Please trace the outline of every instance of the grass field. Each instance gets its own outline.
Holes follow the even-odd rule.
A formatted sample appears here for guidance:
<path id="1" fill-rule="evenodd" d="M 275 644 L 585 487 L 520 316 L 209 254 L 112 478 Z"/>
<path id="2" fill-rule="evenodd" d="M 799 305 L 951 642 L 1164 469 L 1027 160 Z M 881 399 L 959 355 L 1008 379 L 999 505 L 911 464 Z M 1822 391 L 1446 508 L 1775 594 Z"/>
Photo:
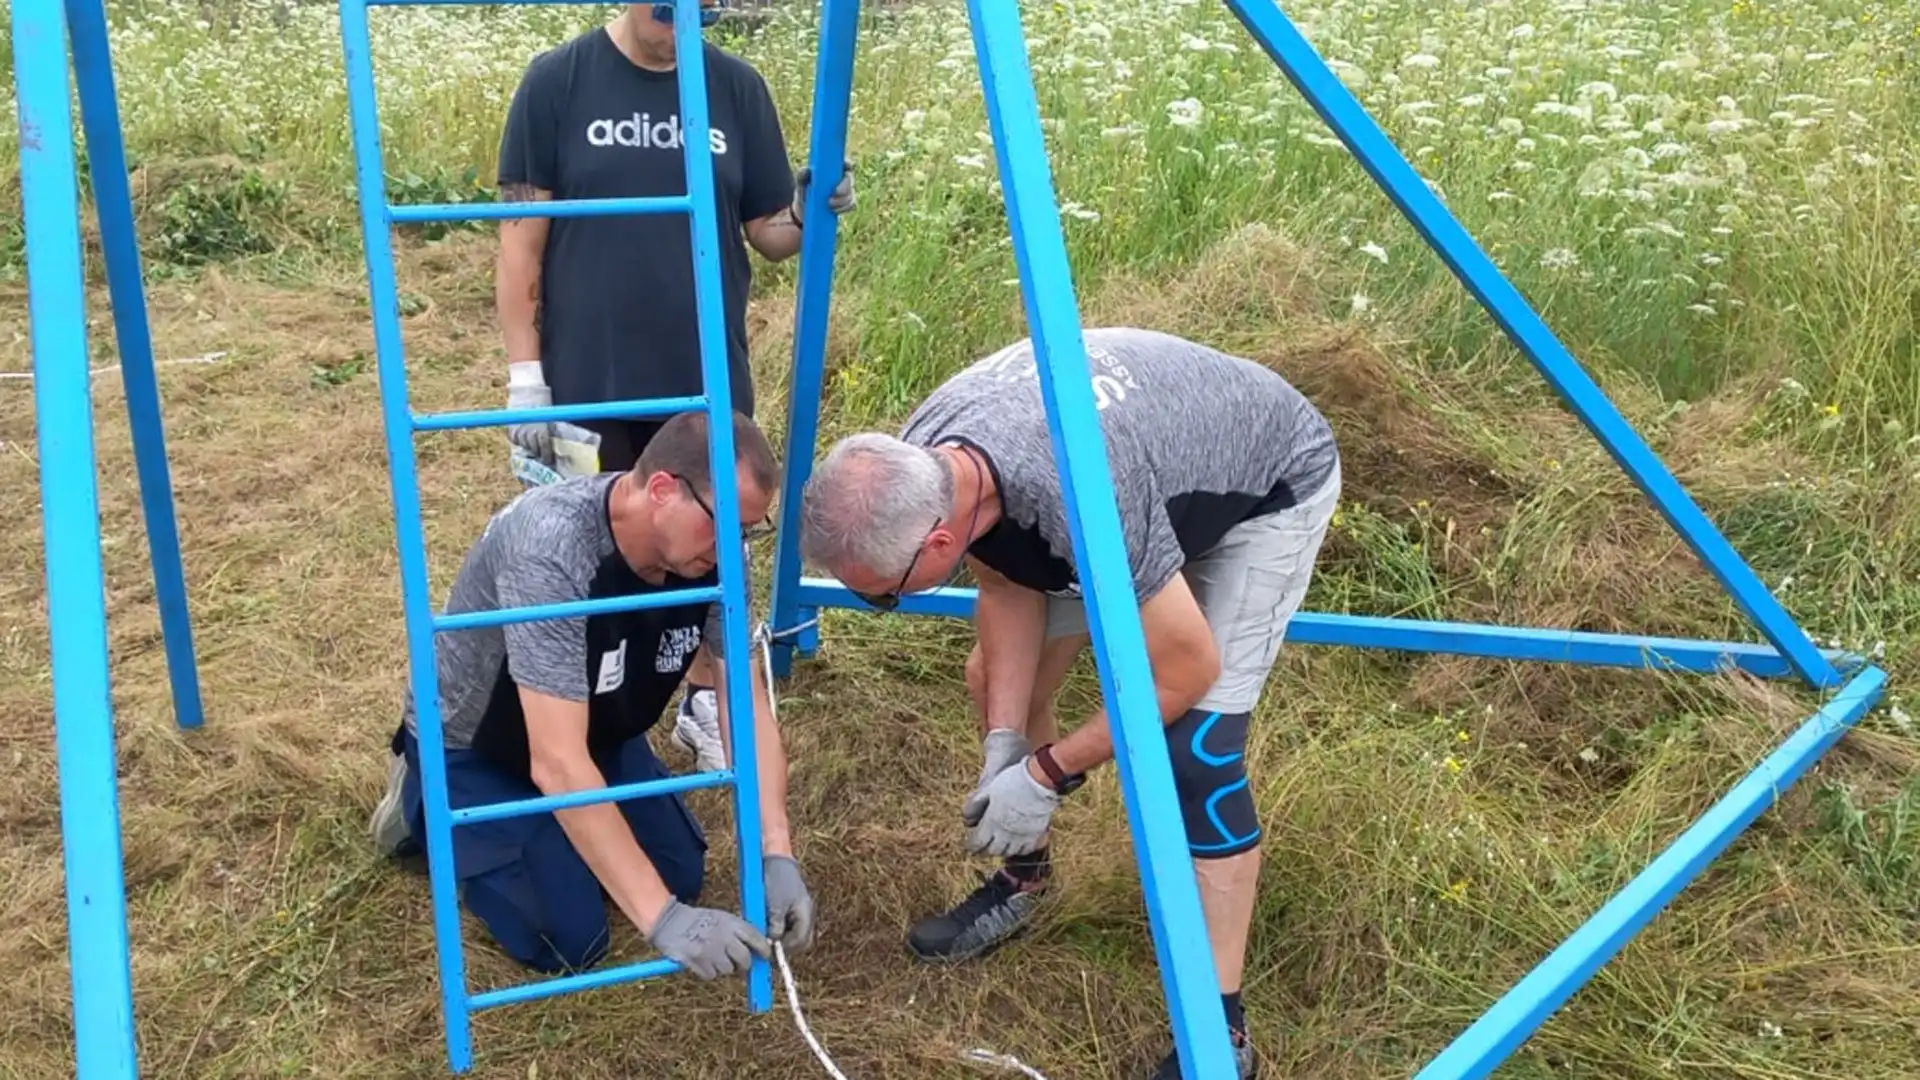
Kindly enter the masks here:
<path id="1" fill-rule="evenodd" d="M 1920 7 L 1894 2 L 1329 0 L 1290 8 L 1304 30 L 1818 642 L 1868 652 L 1893 674 L 1890 696 L 1496 1074 L 1508 1078 L 1892 1080 L 1920 1075 L 1920 743 L 1901 700 L 1920 663 Z M 160 356 L 161 378 L 210 723 L 194 734 L 174 730 L 118 376 L 100 375 L 95 396 L 141 1062 L 150 1077 L 434 1077 L 445 1071 L 426 881 L 375 859 L 364 835 L 407 671 L 337 29 L 330 5 L 128 0 L 112 4 L 120 86 Z M 1336 421 L 1348 492 L 1310 606 L 1321 610 L 1754 639 L 1715 584 L 1220 6 L 1119 0 L 1028 5 L 1028 33 L 1086 322 L 1153 325 L 1255 356 L 1294 378 Z M 1795 686 L 1305 648 L 1286 652 L 1257 719 L 1251 766 L 1269 842 L 1245 996 L 1266 1076 L 1408 1077 L 1819 705 Z M 822 940 L 797 971 L 814 1028 L 853 1078 L 976 1076 L 953 1055 L 976 1044 L 1017 1054 L 1054 1078 L 1142 1076 L 1164 1048 L 1164 1013 L 1116 779 L 1106 770 L 1063 813 L 1058 897 L 1044 928 L 974 967 L 936 972 L 908 959 L 903 927 L 970 884 L 955 811 L 978 763 L 961 681 L 966 625 L 830 612 L 822 652 L 782 688 L 797 844 L 823 910 Z M 919 3 L 864 23 L 851 136 L 861 202 L 843 221 L 823 437 L 896 421 L 944 375 L 1024 332 L 963 5 Z M 73 1074 L 31 381 L 0 379 L 0 760 L 12 766 L 0 809 L 0 1079 Z M 672 980 L 489 1012 L 476 1020 L 477 1077 L 822 1077 L 784 1011 L 748 1016 L 738 987 Z M 375 12 L 376 63 L 395 200 L 486 199 L 505 103 L 527 58 L 608 12 L 482 8 Z M 459 227 L 398 237 L 409 382 L 421 407 L 490 407 L 504 401 L 488 231 Z M 437 590 L 483 522 L 514 490 L 497 433 L 422 437 L 422 487 Z M 770 78 L 799 161 L 812 89 L 812 12 L 805 8 L 721 37 Z M 29 371 L 14 130 L 0 128 L 0 372 Z M 794 266 L 760 267 L 750 327 L 770 431 L 783 434 Z M 713 896 L 735 887 L 725 800 L 693 798 L 714 845 Z M 469 934 L 476 989 L 524 978 Z M 95 249 L 94 362 L 115 358 Z M 1083 715 L 1099 691 L 1083 665 L 1061 715 Z"/>

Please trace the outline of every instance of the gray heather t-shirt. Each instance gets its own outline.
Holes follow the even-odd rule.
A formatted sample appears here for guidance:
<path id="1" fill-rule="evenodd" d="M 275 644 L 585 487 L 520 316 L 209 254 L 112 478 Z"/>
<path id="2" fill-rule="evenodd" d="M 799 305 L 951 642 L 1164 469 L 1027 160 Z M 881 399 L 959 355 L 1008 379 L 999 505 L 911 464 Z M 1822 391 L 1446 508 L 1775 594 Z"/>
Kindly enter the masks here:
<path id="1" fill-rule="evenodd" d="M 1208 551 L 1234 524 L 1298 504 L 1317 492 L 1337 468 L 1337 448 L 1328 422 L 1295 387 L 1263 365 L 1164 333 L 1134 328 L 1088 328 L 1084 333 L 1136 597 L 1143 601 L 1158 592 L 1186 562 Z M 1077 596 L 1080 588 L 1059 470 L 1055 463 L 1032 343 L 1026 339 L 979 361 L 944 383 L 909 418 L 901 437 L 918 445 L 954 443 L 973 447 L 987 457 L 1003 503 L 1003 519 L 971 546 L 969 553 L 1019 585 L 1059 596 Z"/>
<path id="2" fill-rule="evenodd" d="M 596 758 L 608 760 L 621 744 L 644 735 L 663 713 L 703 640 L 717 656 L 723 647 L 721 604 L 701 602 L 658 609 L 526 622 L 438 634 L 436 652 L 444 742 L 449 749 L 469 749 L 521 777 L 528 769 L 525 722 L 516 688 L 523 687 L 589 706 L 589 747 Z M 717 584 L 717 571 L 695 581 L 670 575 L 657 587 L 639 578 L 614 547 L 607 500 L 619 473 L 606 473 L 528 489 L 496 514 L 465 556 L 444 609 L 449 613 L 541 605 Z M 417 722 L 409 693 L 403 713 L 407 727 L 417 738 Z"/>

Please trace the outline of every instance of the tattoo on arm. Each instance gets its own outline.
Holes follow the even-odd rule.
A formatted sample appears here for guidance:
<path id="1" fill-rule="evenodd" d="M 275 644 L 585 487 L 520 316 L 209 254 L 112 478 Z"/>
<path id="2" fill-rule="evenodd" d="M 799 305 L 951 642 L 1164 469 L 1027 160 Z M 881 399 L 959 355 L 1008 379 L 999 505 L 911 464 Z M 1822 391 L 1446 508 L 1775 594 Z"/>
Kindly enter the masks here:
<path id="1" fill-rule="evenodd" d="M 507 202 L 520 202 L 533 201 L 535 189 L 531 184 L 520 182 L 512 182 L 502 186 L 500 190 L 501 200 Z"/>

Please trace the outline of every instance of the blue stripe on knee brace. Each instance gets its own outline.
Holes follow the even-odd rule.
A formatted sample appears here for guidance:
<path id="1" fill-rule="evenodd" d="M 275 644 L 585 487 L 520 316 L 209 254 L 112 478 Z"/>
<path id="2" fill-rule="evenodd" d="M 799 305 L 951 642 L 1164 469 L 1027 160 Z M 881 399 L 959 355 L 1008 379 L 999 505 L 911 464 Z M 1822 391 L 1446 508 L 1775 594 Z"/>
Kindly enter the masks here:
<path id="1" fill-rule="evenodd" d="M 1260 842 L 1261 832 L 1244 766 L 1244 751 L 1249 717 L 1247 713 L 1223 714 L 1217 711 L 1192 710 L 1168 729 L 1169 751 L 1191 853 L 1198 858 L 1224 858 L 1249 850 Z M 1211 735 L 1219 752 L 1208 750 L 1206 743 Z"/>

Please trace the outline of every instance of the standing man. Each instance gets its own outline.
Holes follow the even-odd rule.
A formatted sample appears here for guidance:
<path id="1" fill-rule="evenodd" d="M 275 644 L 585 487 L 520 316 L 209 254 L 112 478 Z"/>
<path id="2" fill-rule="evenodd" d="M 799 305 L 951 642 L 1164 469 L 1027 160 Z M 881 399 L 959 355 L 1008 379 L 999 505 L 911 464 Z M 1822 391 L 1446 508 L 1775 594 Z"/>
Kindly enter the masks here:
<path id="1" fill-rule="evenodd" d="M 685 214 L 502 220 L 496 276 L 496 306 L 508 363 L 508 408 L 701 395 L 703 388 L 690 227 Z M 672 196 L 687 192 L 671 6 L 631 3 L 617 19 L 535 57 L 512 98 L 501 145 L 498 180 L 504 201 Z M 705 47 L 726 343 L 733 407 L 755 415 L 745 317 L 752 276 L 747 245 L 776 263 L 799 251 L 809 173 L 792 174 L 778 114 L 766 81 L 749 63 L 710 44 Z M 721 756 L 713 683 L 695 671 L 676 719 L 676 739 L 697 754 L 702 769 L 716 768 Z M 579 424 L 598 437 L 598 468 L 615 472 L 629 470 L 664 421 L 614 419 Z M 521 424 L 508 428 L 510 442 L 549 468 L 555 464 L 552 424 Z M 836 214 L 854 205 L 850 162 L 827 203 Z"/>
<path id="2" fill-rule="evenodd" d="M 453 809 L 662 779 L 669 774 L 646 740 L 697 654 L 724 675 L 722 605 L 700 603 L 444 632 L 435 641 L 449 800 Z M 608 898 L 662 954 L 704 979 L 744 971 L 751 954 L 770 956 L 770 943 L 730 909 L 699 907 L 707 844 L 691 811 L 677 793 L 467 824 L 452 830 L 453 868 L 462 902 L 506 953 L 528 968 L 551 973 L 591 967 L 609 945 Z M 467 555 L 450 590 L 447 613 L 536 606 L 711 586 L 718 583 L 707 416 L 699 411 L 667 420 L 630 471 L 583 476 L 528 490 L 493 517 Z M 805 948 L 813 935 L 814 903 L 792 853 L 786 806 L 787 764 L 761 678 L 754 678 L 754 717 L 769 935 L 790 950 Z M 425 847 L 417 723 L 410 694 L 392 742 L 387 791 L 373 813 L 372 834 L 384 854 Z M 734 434 L 742 519 L 763 520 L 779 481 L 773 451 L 749 417 L 735 413 Z"/>
<path id="3" fill-rule="evenodd" d="M 1338 452 L 1329 424 L 1297 390 L 1268 368 L 1164 333 L 1122 328 L 1087 330 L 1085 338 L 1132 577 L 1213 953 L 1242 1078 L 1255 1075 L 1239 991 L 1259 865 L 1260 825 L 1243 762 L 1249 723 L 1289 622 L 1304 597 L 1342 486 Z M 910 418 L 901 437 L 862 433 L 839 441 L 815 469 L 804 496 L 800 540 L 803 556 L 881 610 L 953 578 L 965 559 L 978 581 L 975 648 L 966 665 L 967 685 L 982 726 L 984 765 L 961 813 L 971 851 L 1004 857 L 1004 865 L 955 908 L 912 926 L 907 944 L 923 960 L 952 963 L 982 954 L 1027 926 L 1049 877 L 1049 824 L 1054 811 L 1114 749 L 1103 709 L 1061 737 L 1052 714 L 1052 698 L 1090 634 L 1032 343 L 1024 340 L 978 362 L 937 389 Z M 1153 1078 L 1178 1078 L 1178 1059 L 1170 1051 Z"/>

